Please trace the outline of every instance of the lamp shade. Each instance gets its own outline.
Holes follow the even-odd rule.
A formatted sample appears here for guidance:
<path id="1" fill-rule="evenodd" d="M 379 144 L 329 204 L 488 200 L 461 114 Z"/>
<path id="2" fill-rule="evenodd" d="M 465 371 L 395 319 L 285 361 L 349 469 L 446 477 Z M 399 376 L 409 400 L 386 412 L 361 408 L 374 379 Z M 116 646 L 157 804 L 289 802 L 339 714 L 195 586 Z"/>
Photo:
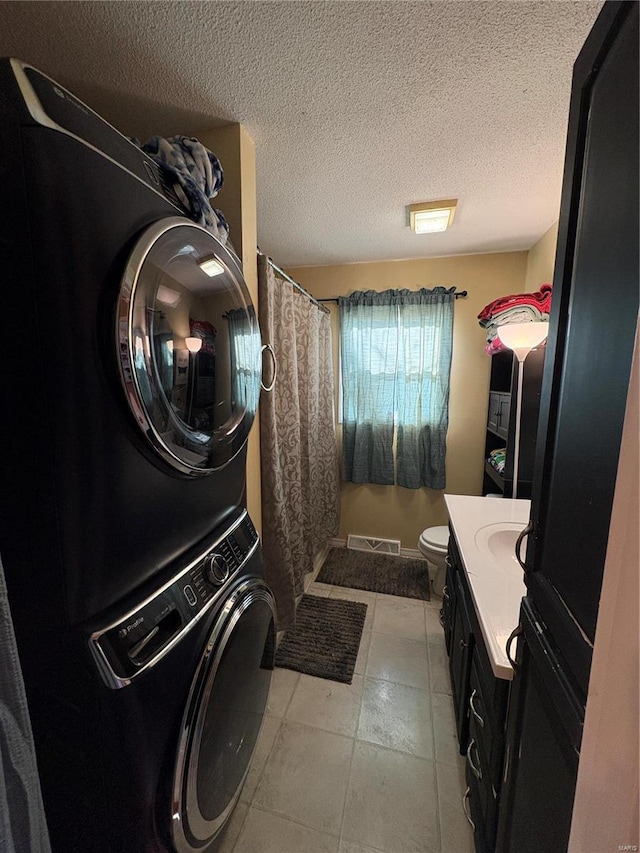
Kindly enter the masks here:
<path id="1" fill-rule="evenodd" d="M 202 339 L 197 337 L 185 337 L 185 343 L 188 350 L 192 353 L 198 353 L 202 346 Z"/>
<path id="2" fill-rule="evenodd" d="M 507 324 L 498 327 L 497 334 L 503 344 L 514 351 L 519 360 L 524 360 L 530 351 L 545 340 L 548 334 L 549 326 L 549 322 L 539 322 L 532 321 L 519 323 Z"/>

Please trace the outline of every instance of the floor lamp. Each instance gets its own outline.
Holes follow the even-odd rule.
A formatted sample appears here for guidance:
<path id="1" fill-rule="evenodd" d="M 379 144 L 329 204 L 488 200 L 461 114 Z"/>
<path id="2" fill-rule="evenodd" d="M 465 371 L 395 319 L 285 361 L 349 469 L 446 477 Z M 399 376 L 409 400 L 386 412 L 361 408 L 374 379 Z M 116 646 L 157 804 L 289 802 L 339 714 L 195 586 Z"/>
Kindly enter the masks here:
<path id="1" fill-rule="evenodd" d="M 512 497 L 517 498 L 519 450 L 522 394 L 524 362 L 531 350 L 544 341 L 548 334 L 549 322 L 542 322 L 530 321 L 503 325 L 498 328 L 497 334 L 503 344 L 514 352 L 518 360 L 518 377 L 516 403 L 516 415 L 514 449 L 513 486 Z"/>
<path id="2" fill-rule="evenodd" d="M 193 410 L 193 402 L 197 392 L 197 384 L 198 380 L 197 373 L 197 364 L 196 359 L 197 355 L 201 349 L 203 341 L 198 337 L 193 336 L 189 337 L 185 337 L 185 344 L 189 352 L 189 368 L 187 392 L 188 394 L 188 403 L 187 422 L 190 427 L 195 426 L 191 422 Z"/>

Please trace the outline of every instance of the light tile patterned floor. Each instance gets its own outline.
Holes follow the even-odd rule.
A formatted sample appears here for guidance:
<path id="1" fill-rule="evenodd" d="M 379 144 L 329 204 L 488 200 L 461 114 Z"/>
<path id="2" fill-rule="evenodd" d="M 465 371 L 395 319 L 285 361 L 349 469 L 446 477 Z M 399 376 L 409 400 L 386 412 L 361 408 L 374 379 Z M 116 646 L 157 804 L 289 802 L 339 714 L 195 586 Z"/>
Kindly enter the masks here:
<path id="1" fill-rule="evenodd" d="M 266 718 L 250 772 L 239 802 L 222 841 L 219 853 L 473 853 L 473 838 L 462 809 L 464 762 L 458 751 L 443 635 L 438 619 L 440 599 L 426 602 L 313 583 L 308 593 L 366 602 L 369 610 L 351 686 L 276 668 Z"/>

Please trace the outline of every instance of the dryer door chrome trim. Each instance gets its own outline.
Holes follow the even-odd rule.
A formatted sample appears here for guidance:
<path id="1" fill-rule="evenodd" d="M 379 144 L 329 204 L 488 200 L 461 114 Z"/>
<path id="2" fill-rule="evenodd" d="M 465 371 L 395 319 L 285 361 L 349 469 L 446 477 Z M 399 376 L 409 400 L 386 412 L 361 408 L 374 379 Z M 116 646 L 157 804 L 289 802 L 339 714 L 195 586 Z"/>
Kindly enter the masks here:
<path id="1" fill-rule="evenodd" d="M 207 229 L 183 217 L 167 217 L 144 229 L 129 257 L 122 280 L 116 316 L 116 336 L 121 380 L 136 422 L 153 449 L 176 470 L 190 476 L 204 476 L 222 468 L 234 458 L 245 445 L 257 409 L 261 374 L 260 334 L 257 320 L 238 260 Z"/>
<path id="2" fill-rule="evenodd" d="M 245 761 L 240 780 L 224 809 L 213 819 L 208 819 L 201 811 L 198 792 L 201 751 L 211 696 L 223 655 L 243 614 L 253 605 L 259 602 L 265 602 L 271 613 L 271 620 L 262 657 L 268 670 L 274 669 L 276 605 L 273 594 L 261 578 L 253 578 L 241 582 L 228 598 L 216 621 L 192 683 L 183 721 L 174 777 L 172 809 L 173 841 L 178 853 L 195 853 L 212 841 L 225 824 L 239 797 L 255 751 L 260 729 L 256 733 L 249 754 L 237 759 Z M 261 710 L 261 726 L 266 710 L 266 696 Z M 247 696 L 248 703 L 254 697 Z M 239 672 L 237 677 L 242 678 L 243 674 Z"/>

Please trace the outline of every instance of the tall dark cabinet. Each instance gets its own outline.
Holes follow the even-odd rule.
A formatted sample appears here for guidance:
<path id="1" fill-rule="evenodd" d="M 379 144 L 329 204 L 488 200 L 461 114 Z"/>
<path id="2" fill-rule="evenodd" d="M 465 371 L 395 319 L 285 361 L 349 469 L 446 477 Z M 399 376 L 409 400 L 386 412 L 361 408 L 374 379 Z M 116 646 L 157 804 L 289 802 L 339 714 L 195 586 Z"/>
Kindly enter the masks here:
<path id="1" fill-rule="evenodd" d="M 490 386 L 485 444 L 483 494 L 495 493 L 513 498 L 514 451 L 515 446 L 518 361 L 511 350 L 497 353 L 491 357 Z M 546 348 L 542 345 L 530 352 L 524 363 L 519 451 L 517 498 L 531 498 L 543 367 Z M 499 472 L 490 462 L 491 451 L 506 448 L 506 457 L 503 470 Z"/>
<path id="2" fill-rule="evenodd" d="M 522 603 L 507 724 L 507 740 L 497 846 L 500 853 L 565 853 L 568 842 L 590 668 L 638 311 L 639 291 L 638 236 L 638 3 L 606 2 L 574 66 L 553 298 L 542 388 L 531 513 L 532 531 L 528 538 L 525 579 L 527 594 Z"/>

